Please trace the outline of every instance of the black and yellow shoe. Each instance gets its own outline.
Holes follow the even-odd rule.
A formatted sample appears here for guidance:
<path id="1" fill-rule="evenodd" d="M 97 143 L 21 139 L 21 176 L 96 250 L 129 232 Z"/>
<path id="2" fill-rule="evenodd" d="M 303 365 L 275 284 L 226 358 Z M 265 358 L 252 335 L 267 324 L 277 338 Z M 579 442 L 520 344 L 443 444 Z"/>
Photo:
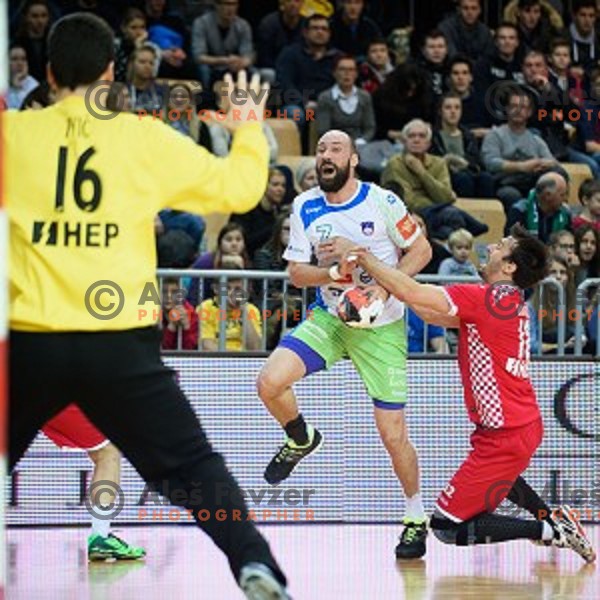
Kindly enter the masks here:
<path id="1" fill-rule="evenodd" d="M 426 554 L 427 523 L 426 519 L 419 520 L 411 519 L 406 517 L 402 520 L 405 527 L 400 537 L 400 540 L 395 549 L 396 559 L 415 559 L 420 558 Z"/>

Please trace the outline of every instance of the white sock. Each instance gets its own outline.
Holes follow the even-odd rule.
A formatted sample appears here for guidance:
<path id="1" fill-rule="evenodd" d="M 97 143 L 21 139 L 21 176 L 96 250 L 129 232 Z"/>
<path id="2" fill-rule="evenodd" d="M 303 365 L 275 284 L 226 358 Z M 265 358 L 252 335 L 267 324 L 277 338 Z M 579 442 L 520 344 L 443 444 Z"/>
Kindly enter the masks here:
<path id="1" fill-rule="evenodd" d="M 111 522 L 109 518 L 104 518 L 102 519 L 95 515 L 92 515 L 92 535 L 99 535 L 103 537 L 107 537 L 109 535 Z M 103 516 L 104 514 L 108 516 L 114 512 L 114 508 L 112 509 L 103 509 L 97 506 L 94 506 L 94 511 L 99 515 Z"/>
<path id="2" fill-rule="evenodd" d="M 420 493 L 416 493 L 415 495 L 409 498 L 406 498 L 406 517 L 413 520 L 423 520 L 426 518 L 424 509 Z"/>
<path id="3" fill-rule="evenodd" d="M 543 527 L 542 532 L 542 537 L 541 539 L 545 541 L 551 541 L 553 540 L 555 535 L 554 530 L 550 524 L 546 521 L 545 520 L 541 522 Z"/>

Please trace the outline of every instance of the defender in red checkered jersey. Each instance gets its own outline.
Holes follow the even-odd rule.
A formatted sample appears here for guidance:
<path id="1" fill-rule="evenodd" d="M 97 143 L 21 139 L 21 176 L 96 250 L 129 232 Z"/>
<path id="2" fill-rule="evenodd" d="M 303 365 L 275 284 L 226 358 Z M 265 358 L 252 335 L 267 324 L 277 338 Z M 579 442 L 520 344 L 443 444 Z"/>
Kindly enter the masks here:
<path id="1" fill-rule="evenodd" d="M 430 524 L 435 536 L 443 542 L 461 546 L 521 539 L 528 539 L 544 545 L 571 548 L 589 563 L 597 557 L 573 511 L 566 505 L 553 512 L 521 476 L 542 440 L 543 428 L 540 412 L 528 372 L 529 358 L 529 316 L 523 301 L 523 290 L 532 287 L 544 278 L 547 265 L 546 246 L 518 226 L 512 230 L 510 236 L 488 247 L 488 261 L 481 273 L 485 283 L 443 287 L 421 284 L 399 271 L 389 267 L 362 248 L 352 249 L 345 257 L 339 271 L 345 275 L 358 266 L 369 272 L 387 291 L 407 304 L 428 323 L 460 329 L 458 355 L 468 414 L 475 427 L 471 437 L 472 450 L 439 497 Z M 493 513 L 505 498 L 530 512 L 537 520 L 521 519 Z"/>

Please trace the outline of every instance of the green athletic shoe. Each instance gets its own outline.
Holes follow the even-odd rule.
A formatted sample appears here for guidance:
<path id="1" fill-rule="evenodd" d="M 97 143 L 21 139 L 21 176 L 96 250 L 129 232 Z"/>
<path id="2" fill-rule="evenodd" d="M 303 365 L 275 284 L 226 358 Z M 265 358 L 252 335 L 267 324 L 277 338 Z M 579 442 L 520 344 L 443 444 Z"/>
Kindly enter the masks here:
<path id="1" fill-rule="evenodd" d="M 395 549 L 396 559 L 411 559 L 420 558 L 425 555 L 426 551 L 427 525 L 427 519 L 419 520 L 415 520 L 405 517 L 403 520 L 404 528 L 398 544 Z"/>
<path id="2" fill-rule="evenodd" d="M 130 545 L 112 533 L 105 537 L 97 534 L 93 534 L 88 537 L 88 560 L 92 561 L 103 560 L 137 560 L 145 557 L 146 552 L 143 548 Z"/>

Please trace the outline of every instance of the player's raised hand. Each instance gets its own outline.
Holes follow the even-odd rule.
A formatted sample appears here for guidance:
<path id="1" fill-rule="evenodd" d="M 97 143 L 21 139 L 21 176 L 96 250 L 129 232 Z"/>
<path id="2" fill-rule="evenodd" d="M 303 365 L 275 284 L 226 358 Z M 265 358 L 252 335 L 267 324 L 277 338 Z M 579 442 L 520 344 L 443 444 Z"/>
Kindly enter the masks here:
<path id="1" fill-rule="evenodd" d="M 227 73 L 224 77 L 224 96 L 221 108 L 226 112 L 226 118 L 221 122 L 229 129 L 234 130 L 242 124 L 260 122 L 264 121 L 265 110 L 270 88 L 268 82 L 261 83 L 259 74 L 254 74 L 248 84 L 247 74 L 246 70 L 240 70 L 235 83 L 231 74 Z"/>
<path id="2" fill-rule="evenodd" d="M 355 242 L 339 236 L 336 236 L 328 239 L 318 244 L 316 251 L 316 255 L 320 266 L 329 266 L 337 262 L 340 262 L 345 254 L 350 250 L 356 246 Z"/>

